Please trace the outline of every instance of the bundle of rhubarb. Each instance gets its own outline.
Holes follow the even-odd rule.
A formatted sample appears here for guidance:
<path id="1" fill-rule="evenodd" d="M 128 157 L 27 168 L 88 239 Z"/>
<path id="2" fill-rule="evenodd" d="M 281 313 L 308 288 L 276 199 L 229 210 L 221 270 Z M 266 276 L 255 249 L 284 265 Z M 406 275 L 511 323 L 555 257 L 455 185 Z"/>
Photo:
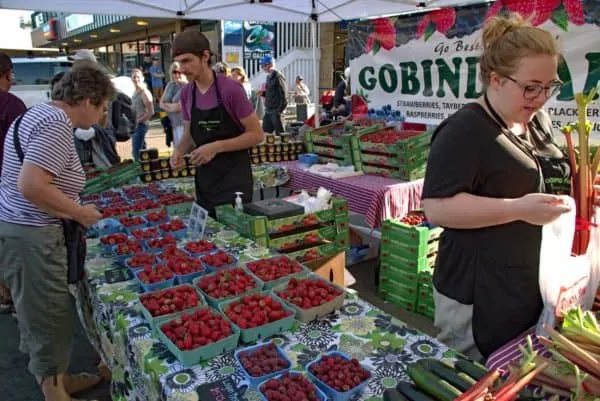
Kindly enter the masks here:
<path id="1" fill-rule="evenodd" d="M 547 356 L 535 355 L 535 363 L 547 363 L 548 367 L 536 379 L 535 383 L 544 388 L 547 392 L 562 396 L 572 396 L 576 400 L 594 399 L 594 397 L 600 397 L 600 326 L 595 315 L 589 311 L 584 312 L 579 308 L 570 310 L 565 316 L 561 327 L 558 332 L 549 326 L 544 327 L 550 338 L 540 337 L 540 342 L 545 345 L 548 352 Z"/>
<path id="2" fill-rule="evenodd" d="M 518 399 L 524 401 L 534 401 L 543 399 L 527 388 L 530 383 L 547 365 L 543 363 L 538 366 L 530 359 L 526 360 L 521 366 L 511 371 L 510 375 L 503 378 L 499 370 L 488 371 L 485 367 L 476 363 L 462 359 L 458 360 L 452 365 L 447 362 L 431 359 L 423 359 L 409 365 L 407 372 L 414 384 L 403 382 L 399 383 L 395 389 L 387 389 L 384 394 L 384 401 L 420 401 L 424 400 L 451 401 L 513 401 Z"/>
<path id="3" fill-rule="evenodd" d="M 563 127 L 562 131 L 565 135 L 568 148 L 568 153 L 572 176 L 573 196 L 576 202 L 577 230 L 574 237 L 572 250 L 574 254 L 579 255 L 586 254 L 590 238 L 592 223 L 593 207 L 595 196 L 594 180 L 600 166 L 600 149 L 596 149 L 595 154 L 591 156 L 589 140 L 593 124 L 587 120 L 587 108 L 593 101 L 597 92 L 597 88 L 593 88 L 588 94 L 579 93 L 574 96 L 578 107 L 578 120 L 576 124 L 571 124 Z M 579 145 L 578 153 L 576 150 L 571 135 L 574 131 L 578 133 Z"/>

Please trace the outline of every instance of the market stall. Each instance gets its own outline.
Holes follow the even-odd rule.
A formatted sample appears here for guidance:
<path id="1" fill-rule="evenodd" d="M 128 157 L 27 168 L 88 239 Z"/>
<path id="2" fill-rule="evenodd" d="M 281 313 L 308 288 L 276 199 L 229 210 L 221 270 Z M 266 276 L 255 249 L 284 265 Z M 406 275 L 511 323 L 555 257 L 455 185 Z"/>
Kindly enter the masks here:
<path id="1" fill-rule="evenodd" d="M 142 295 L 139 279 L 125 276 L 128 269 L 119 268 L 118 260 L 123 261 L 122 248 L 106 246 L 120 241 L 113 226 L 111 234 L 88 240 L 87 280 L 78 286 L 78 310 L 90 339 L 113 372 L 112 395 L 114 400 L 193 400 L 204 399 L 201 394 L 212 386 L 228 390 L 228 400 L 236 399 L 232 394 L 244 395 L 248 399 L 258 399 L 257 381 L 249 378 L 235 358 L 233 349 L 225 352 L 218 352 L 216 357 L 190 364 L 181 361 L 181 354 L 175 356 L 157 333 L 156 324 L 142 311 L 143 307 L 139 300 Z M 370 371 L 372 376 L 365 385 L 360 399 L 381 399 L 384 390 L 402 380 L 407 380 L 406 365 L 423 358 L 453 359 L 457 354 L 431 338 L 408 327 L 400 321 L 349 293 L 345 293 L 343 302 L 330 313 L 303 323 L 296 321 L 287 329 L 272 333 L 258 341 L 272 341 L 279 346 L 291 363 L 290 369 L 302 371 L 323 352 L 339 351 L 357 360 Z M 235 258 L 240 266 L 256 260 L 273 256 L 272 252 L 213 220 L 208 220 L 203 238 Z M 130 187 L 125 194 L 116 190 L 88 200 L 100 203 L 102 199 L 139 198 L 140 194 L 159 194 L 169 189 L 153 184 L 149 186 Z M 141 232 L 153 229 L 132 226 L 121 231 L 133 233 L 129 240 L 142 236 Z M 192 240 L 190 231 L 176 242 L 179 250 L 191 249 L 185 245 Z M 123 224 L 135 225 L 140 222 L 121 218 Z M 153 216 L 147 215 L 149 222 L 157 221 L 157 212 Z M 319 275 L 318 265 L 310 265 Z M 184 214 L 184 224 L 191 225 Z M 179 220 L 172 214 L 171 223 Z M 241 342 L 235 349 L 245 348 Z M 130 268 L 135 263 L 128 259 Z"/>

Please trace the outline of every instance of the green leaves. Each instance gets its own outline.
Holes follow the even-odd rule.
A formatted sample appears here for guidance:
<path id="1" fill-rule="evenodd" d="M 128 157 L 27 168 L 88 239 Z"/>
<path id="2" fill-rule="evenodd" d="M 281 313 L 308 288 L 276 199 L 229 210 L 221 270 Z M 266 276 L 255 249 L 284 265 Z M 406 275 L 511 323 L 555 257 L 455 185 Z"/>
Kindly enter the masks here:
<path id="1" fill-rule="evenodd" d="M 563 6 L 562 5 L 554 11 L 551 18 L 554 23 L 558 26 L 565 31 L 568 31 L 568 16 Z"/>
<path id="2" fill-rule="evenodd" d="M 424 33 L 424 41 L 426 41 L 435 33 L 436 29 L 436 27 L 434 23 L 432 22 L 430 22 L 426 29 Z"/>

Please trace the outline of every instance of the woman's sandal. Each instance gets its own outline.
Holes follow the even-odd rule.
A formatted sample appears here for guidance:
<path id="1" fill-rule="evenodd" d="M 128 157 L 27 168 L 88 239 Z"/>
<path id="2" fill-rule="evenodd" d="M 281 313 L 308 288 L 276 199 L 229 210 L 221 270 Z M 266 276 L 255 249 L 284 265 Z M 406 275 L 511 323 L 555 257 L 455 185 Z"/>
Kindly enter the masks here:
<path id="1" fill-rule="evenodd" d="M 101 376 L 83 372 L 84 373 L 70 374 L 66 374 L 64 377 L 64 384 L 66 392 L 71 395 L 79 393 L 97 387 L 103 380 Z"/>

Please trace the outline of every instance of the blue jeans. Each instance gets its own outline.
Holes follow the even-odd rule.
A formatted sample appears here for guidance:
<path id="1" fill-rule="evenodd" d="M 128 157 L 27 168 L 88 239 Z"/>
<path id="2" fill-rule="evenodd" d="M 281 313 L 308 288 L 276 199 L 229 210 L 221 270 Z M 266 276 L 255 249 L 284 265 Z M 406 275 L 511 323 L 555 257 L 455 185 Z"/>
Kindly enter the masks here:
<path id="1" fill-rule="evenodd" d="M 132 138 L 132 156 L 135 161 L 139 161 L 140 155 L 140 150 L 146 148 L 145 136 L 148 130 L 148 126 L 147 123 L 138 123 L 135 128 L 133 137 Z"/>

